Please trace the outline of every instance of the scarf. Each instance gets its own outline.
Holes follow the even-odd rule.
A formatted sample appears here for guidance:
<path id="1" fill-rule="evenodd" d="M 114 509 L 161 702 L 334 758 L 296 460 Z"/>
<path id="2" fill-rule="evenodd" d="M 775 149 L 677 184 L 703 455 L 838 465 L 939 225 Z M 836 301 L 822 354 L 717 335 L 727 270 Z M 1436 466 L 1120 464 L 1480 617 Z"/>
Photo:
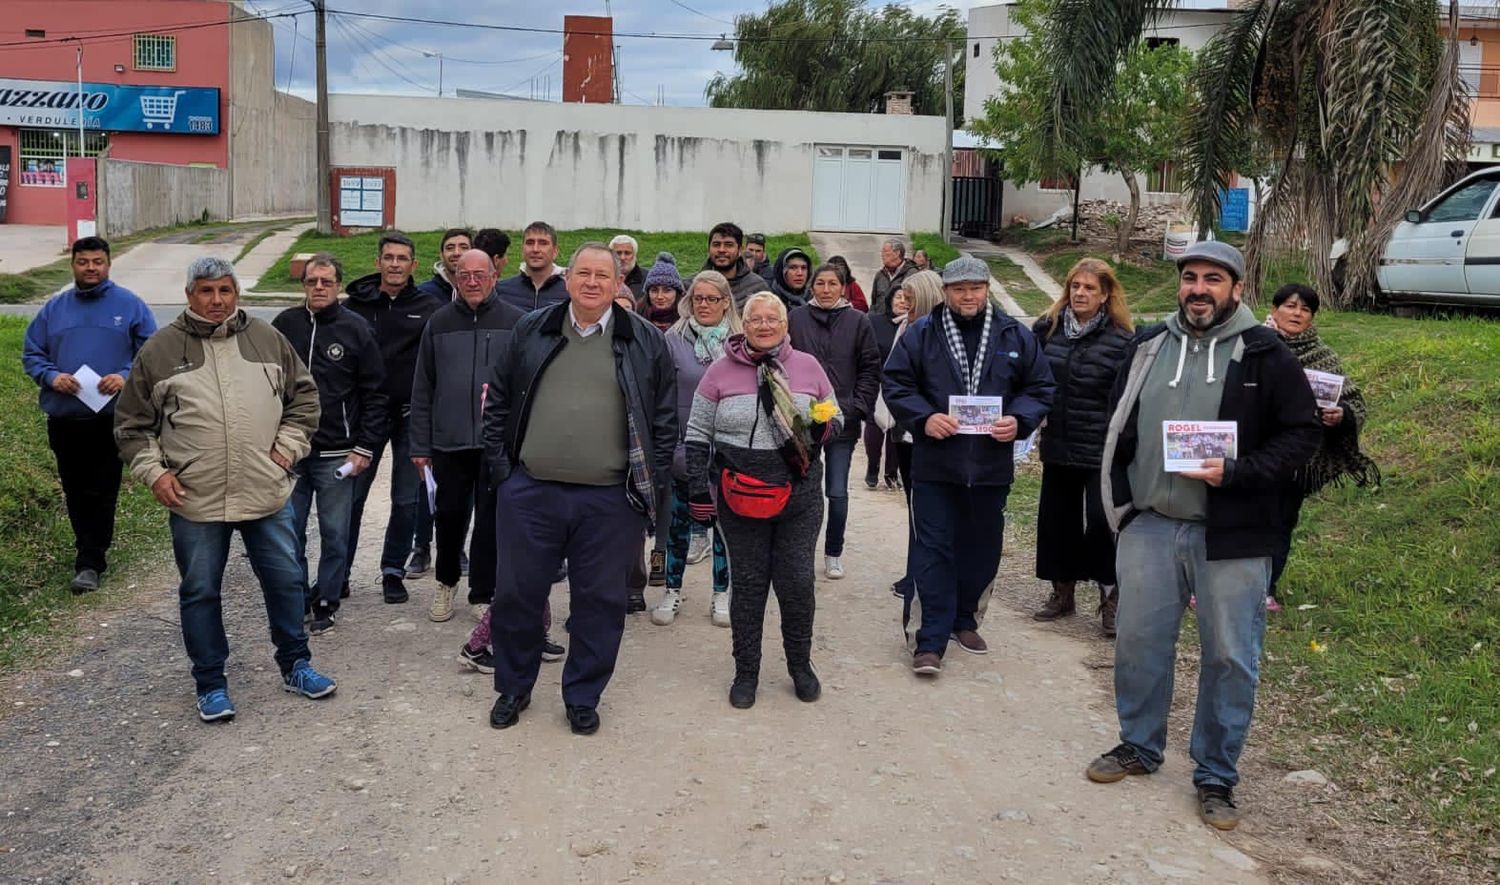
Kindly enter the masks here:
<path id="1" fill-rule="evenodd" d="M 1292 351 L 1303 368 L 1337 374 L 1345 377 L 1340 404 L 1347 409 L 1346 423 L 1335 427 L 1325 427 L 1322 443 L 1310 462 L 1295 473 L 1294 481 L 1308 495 L 1330 485 L 1337 487 L 1348 480 L 1359 486 L 1380 485 L 1381 475 L 1378 466 L 1358 448 L 1358 434 L 1367 417 L 1366 404 L 1356 383 L 1346 375 L 1338 355 L 1323 342 L 1315 328 L 1311 326 L 1298 335 L 1289 336 L 1280 332 L 1282 340 Z"/>
<path id="2" fill-rule="evenodd" d="M 708 365 L 723 356 L 725 342 L 729 334 L 728 313 L 717 325 L 705 327 L 692 317 L 688 317 L 688 326 L 692 333 L 695 357 L 701 365 Z"/>
<path id="3" fill-rule="evenodd" d="M 953 310 L 945 309 L 942 313 L 942 320 L 950 353 L 960 369 L 960 374 L 964 381 L 967 395 L 976 396 L 982 374 L 992 326 L 994 310 L 990 303 L 985 303 L 983 327 L 977 349 L 974 363 L 971 367 L 964 345 L 962 335 L 953 317 Z"/>
<path id="4" fill-rule="evenodd" d="M 645 318 L 662 331 L 666 331 L 680 319 L 679 309 L 675 304 L 667 308 L 657 308 L 649 303 L 647 298 L 644 313 Z"/>
<path id="5" fill-rule="evenodd" d="M 1085 336 L 1101 326 L 1108 318 L 1108 314 L 1101 308 L 1088 320 L 1080 323 L 1070 306 L 1065 306 L 1062 310 L 1065 335 L 1068 340 L 1072 340 Z"/>
<path id="6" fill-rule="evenodd" d="M 799 413 L 792 395 L 788 376 L 779 359 L 783 344 L 766 351 L 759 351 L 750 347 L 746 341 L 745 353 L 757 368 L 758 382 L 757 396 L 761 409 L 769 420 L 773 440 L 780 455 L 796 479 L 806 478 L 812 460 L 806 422 Z"/>

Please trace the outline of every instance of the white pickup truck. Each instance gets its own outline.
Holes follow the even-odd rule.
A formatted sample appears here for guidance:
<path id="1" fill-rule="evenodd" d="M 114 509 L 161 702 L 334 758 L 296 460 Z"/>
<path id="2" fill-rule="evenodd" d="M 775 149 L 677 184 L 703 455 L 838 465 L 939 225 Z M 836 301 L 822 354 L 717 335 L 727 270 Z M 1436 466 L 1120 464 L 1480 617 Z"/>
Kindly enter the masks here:
<path id="1" fill-rule="evenodd" d="M 1381 297 L 1392 303 L 1434 303 L 1500 306 L 1500 167 L 1478 171 L 1455 183 L 1419 209 L 1410 210 L 1389 238 L 1380 262 L 1378 281 Z M 1334 244 L 1330 257 L 1335 261 L 1334 278 L 1340 282 L 1343 277 L 1342 263 L 1348 244 L 1342 239 Z"/>

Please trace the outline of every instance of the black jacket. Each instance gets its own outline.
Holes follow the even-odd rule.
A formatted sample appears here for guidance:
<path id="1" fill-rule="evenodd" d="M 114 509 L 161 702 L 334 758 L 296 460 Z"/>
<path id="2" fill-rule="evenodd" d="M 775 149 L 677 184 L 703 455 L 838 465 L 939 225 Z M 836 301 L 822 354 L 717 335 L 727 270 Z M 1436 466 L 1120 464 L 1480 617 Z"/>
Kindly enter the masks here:
<path id="1" fill-rule="evenodd" d="M 891 293 L 909 276 L 917 271 L 916 265 L 908 259 L 904 259 L 894 272 L 888 270 L 883 266 L 876 270 L 869 292 L 869 309 L 871 313 L 888 313 Z"/>
<path id="2" fill-rule="evenodd" d="M 504 278 L 497 283 L 495 290 L 502 300 L 526 313 L 549 305 L 568 301 L 569 297 L 564 277 L 558 274 L 550 275 L 538 290 L 522 269 L 523 271 L 514 276 Z"/>
<path id="3" fill-rule="evenodd" d="M 353 281 L 347 288 L 348 296 L 344 306 L 370 323 L 380 350 L 385 370 L 385 388 L 391 417 L 401 414 L 410 401 L 416 358 L 422 331 L 428 320 L 445 302 L 420 292 L 410 278 L 403 290 L 393 299 L 386 296 L 379 290 L 381 275 L 374 273 Z"/>
<path id="4" fill-rule="evenodd" d="M 949 397 L 966 393 L 957 363 L 950 351 L 942 323 L 943 305 L 913 323 L 897 341 L 886 364 L 883 379 L 885 401 L 897 423 L 913 435 L 912 480 L 984 486 L 1011 485 L 1014 476 L 1013 443 L 1000 443 L 986 435 L 956 435 L 940 441 L 925 434 L 925 423 L 932 414 L 949 412 Z M 996 308 L 988 351 L 977 395 L 1003 397 L 1002 414 L 1018 419 L 1018 440 L 1029 436 L 1048 414 L 1056 387 L 1039 343 L 1029 330 Z"/>
<path id="5" fill-rule="evenodd" d="M 312 439 L 312 456 L 339 456 L 354 452 L 369 458 L 382 448 L 387 438 L 387 398 L 384 388 L 385 375 L 379 347 L 368 323 L 336 302 L 315 315 L 304 306 L 288 308 L 273 318 L 272 325 L 284 336 L 309 369 L 318 391 L 321 413 L 319 425 Z"/>
<path id="6" fill-rule="evenodd" d="M 1278 503 L 1288 481 L 1315 453 L 1323 434 L 1312 393 L 1298 360 L 1272 330 L 1259 325 L 1242 333 L 1243 353 L 1228 365 L 1218 420 L 1238 422 L 1237 457 L 1226 462 L 1222 486 L 1207 488 L 1206 554 L 1209 560 L 1270 556 L 1276 548 L 1282 531 Z M 1135 517 L 1127 470 L 1136 453 L 1139 389 L 1164 340 L 1165 324 L 1142 330 L 1131 342 L 1111 394 L 1111 416 L 1103 455 L 1107 466 L 1102 473 L 1102 491 L 1112 528 L 1117 532 Z"/>
<path id="7" fill-rule="evenodd" d="M 676 370 L 664 336 L 644 318 L 614 304 L 607 331 L 612 337 L 617 379 L 625 396 L 628 416 L 636 429 L 643 459 L 643 482 L 633 476 L 628 483 L 633 503 L 644 512 L 648 501 L 662 501 L 670 483 L 673 457 L 678 439 Z M 549 363 L 566 343 L 562 323 L 569 322 L 567 301 L 529 314 L 517 323 L 501 358 L 492 371 L 484 417 L 483 438 L 489 483 L 495 487 L 510 475 L 519 455 L 530 415 L 531 395 Z"/>
<path id="8" fill-rule="evenodd" d="M 410 448 L 412 457 L 430 457 L 434 451 L 447 452 L 482 448 L 482 399 L 493 369 L 523 312 L 502 300 L 492 291 L 474 310 L 462 297 L 449 303 L 434 314 L 423 333 L 415 373 L 411 403 Z"/>
<path id="9" fill-rule="evenodd" d="M 854 438 L 860 435 L 861 421 L 873 418 L 876 400 L 879 394 L 882 363 L 874 332 L 867 315 L 849 306 L 829 310 L 811 303 L 791 311 L 788 322 L 789 336 L 794 348 L 812 356 L 820 363 L 833 386 L 844 419 L 838 438 Z"/>
<path id="10" fill-rule="evenodd" d="M 1100 466 L 1110 412 L 1110 396 L 1132 334 L 1107 321 L 1080 338 L 1070 340 L 1066 335 L 1062 318 L 1058 317 L 1056 330 L 1049 335 L 1053 319 L 1043 316 L 1033 324 L 1032 330 L 1042 344 L 1057 386 L 1055 398 L 1040 439 L 1039 450 L 1042 463 L 1074 467 L 1096 468 Z"/>
<path id="11" fill-rule="evenodd" d="M 647 270 L 638 263 L 630 272 L 624 275 L 623 281 L 638 301 L 645 295 L 645 281 Z"/>
<path id="12" fill-rule="evenodd" d="M 894 344 L 898 323 L 896 319 L 885 313 L 867 313 L 879 352 L 882 367 L 889 357 Z"/>
<path id="13" fill-rule="evenodd" d="M 809 291 L 813 267 L 810 256 L 802 249 L 790 248 L 779 254 L 774 265 L 770 290 L 780 298 L 789 312 L 793 311 L 809 303 Z M 786 263 L 793 257 L 799 257 L 808 262 L 808 277 L 801 289 L 793 289 L 785 279 Z"/>

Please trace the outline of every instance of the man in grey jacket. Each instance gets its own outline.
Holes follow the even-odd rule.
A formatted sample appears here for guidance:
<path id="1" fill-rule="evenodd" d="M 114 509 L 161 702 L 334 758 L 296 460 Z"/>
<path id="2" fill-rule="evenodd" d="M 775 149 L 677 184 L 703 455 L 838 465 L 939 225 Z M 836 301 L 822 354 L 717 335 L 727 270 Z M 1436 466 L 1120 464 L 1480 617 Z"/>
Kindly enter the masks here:
<path id="1" fill-rule="evenodd" d="M 493 597 L 496 575 L 495 530 L 495 496 L 486 489 L 483 455 L 482 418 L 488 379 L 523 312 L 494 293 L 495 275 L 490 257 L 481 250 L 469 250 L 458 261 L 454 282 L 459 297 L 435 312 L 423 332 L 417 360 L 411 402 L 411 458 L 419 470 L 430 470 L 437 484 L 434 520 L 437 551 L 435 573 L 438 583 L 428 616 L 434 621 L 446 621 L 453 616 L 452 599 L 461 574 L 460 555 L 469 525 L 471 500 L 475 528 L 469 554 L 469 600 L 477 620 Z"/>

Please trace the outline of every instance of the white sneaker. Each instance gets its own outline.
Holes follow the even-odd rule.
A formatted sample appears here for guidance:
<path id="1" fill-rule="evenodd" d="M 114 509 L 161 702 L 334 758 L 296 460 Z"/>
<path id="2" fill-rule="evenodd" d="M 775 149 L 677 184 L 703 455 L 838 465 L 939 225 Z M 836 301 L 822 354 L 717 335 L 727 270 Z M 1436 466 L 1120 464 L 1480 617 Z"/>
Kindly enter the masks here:
<path id="1" fill-rule="evenodd" d="M 711 540 L 707 532 L 692 535 L 686 558 L 687 564 L 697 564 L 707 557 L 711 549 Z"/>
<path id="2" fill-rule="evenodd" d="M 832 580 L 837 580 L 845 577 L 845 572 L 840 557 L 834 556 L 825 556 L 825 571 L 826 577 Z"/>
<path id="3" fill-rule="evenodd" d="M 438 583 L 435 592 L 429 611 L 429 619 L 434 622 L 443 622 L 453 618 L 453 600 L 455 592 L 455 587 Z"/>
<path id="4" fill-rule="evenodd" d="M 731 626 L 729 600 L 730 591 L 721 591 L 712 593 L 712 606 L 711 617 L 713 625 L 720 627 L 727 627 Z"/>
<path id="5" fill-rule="evenodd" d="M 676 589 L 667 589 L 658 605 L 652 610 L 651 619 L 654 625 L 665 626 L 672 624 L 680 609 L 681 601 L 681 591 Z"/>
<path id="6" fill-rule="evenodd" d="M 470 604 L 470 612 L 476 623 L 482 622 L 489 609 L 489 604 Z"/>

